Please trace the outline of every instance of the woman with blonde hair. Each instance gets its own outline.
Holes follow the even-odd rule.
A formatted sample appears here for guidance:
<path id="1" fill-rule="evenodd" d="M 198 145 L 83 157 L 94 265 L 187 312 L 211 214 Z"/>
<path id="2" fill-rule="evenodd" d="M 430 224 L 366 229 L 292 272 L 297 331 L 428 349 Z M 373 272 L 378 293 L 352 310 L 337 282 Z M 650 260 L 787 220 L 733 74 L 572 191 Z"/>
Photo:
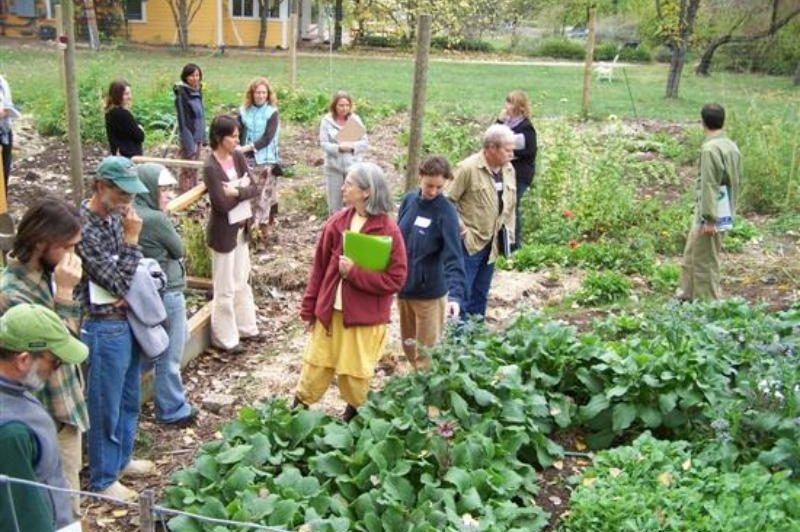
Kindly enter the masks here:
<path id="1" fill-rule="evenodd" d="M 361 159 L 361 155 L 368 149 L 368 138 L 362 120 L 354 111 L 354 106 L 352 98 L 347 92 L 339 91 L 333 95 L 329 105 L 329 111 L 321 120 L 319 137 L 321 146 L 325 155 L 324 170 L 327 186 L 327 196 L 329 215 L 342 209 L 342 185 L 350 167 Z M 359 129 L 363 132 L 357 139 L 346 139 L 340 138 L 340 133 L 350 120 L 356 123 L 354 129 Z"/>
<path id="2" fill-rule="evenodd" d="M 245 94 L 243 105 L 239 108 L 240 138 L 242 150 L 253 167 L 252 173 L 256 179 L 259 192 L 254 207 L 254 222 L 260 231 L 260 245 L 265 245 L 269 230 L 273 225 L 278 209 L 278 186 L 277 179 L 281 174 L 279 163 L 278 148 L 280 132 L 280 125 L 276 94 L 265 77 L 257 77 L 251 81 Z"/>
<path id="3" fill-rule="evenodd" d="M 510 128 L 514 134 L 515 143 L 514 156 L 511 162 L 516 174 L 516 237 L 511 249 L 518 249 L 522 242 L 522 227 L 520 223 L 520 207 L 523 196 L 532 183 L 535 171 L 535 162 L 537 151 L 537 137 L 535 129 L 530 120 L 531 111 L 529 97 L 522 91 L 516 90 L 509 93 L 506 98 L 504 107 L 497 122 Z"/>

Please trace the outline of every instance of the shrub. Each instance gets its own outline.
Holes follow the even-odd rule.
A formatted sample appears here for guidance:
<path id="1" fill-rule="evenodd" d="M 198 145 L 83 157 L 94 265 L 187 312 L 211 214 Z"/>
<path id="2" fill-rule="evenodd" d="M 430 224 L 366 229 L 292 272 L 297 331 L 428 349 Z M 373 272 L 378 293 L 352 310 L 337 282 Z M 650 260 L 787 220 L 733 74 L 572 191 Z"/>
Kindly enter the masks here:
<path id="1" fill-rule="evenodd" d="M 316 216 L 319 218 L 325 218 L 328 212 L 327 201 L 324 194 L 316 187 L 312 184 L 305 184 L 293 188 L 288 196 L 287 201 L 289 207 Z"/>
<path id="2" fill-rule="evenodd" d="M 728 135 L 738 143 L 743 154 L 744 180 L 742 184 L 738 210 L 743 213 L 777 214 L 784 212 L 800 212 L 800 156 L 800 112 L 796 109 L 789 110 L 782 116 L 767 116 L 752 107 L 743 113 L 732 112 L 726 124 Z"/>
<path id="3" fill-rule="evenodd" d="M 435 49 L 446 50 L 472 51 L 483 52 L 494 52 L 494 47 L 490 42 L 479 39 L 458 37 L 454 39 L 448 36 L 443 36 L 439 35 L 431 38 L 431 48 Z"/>
<path id="4" fill-rule="evenodd" d="M 584 59 L 586 54 L 585 47 L 583 43 L 559 37 L 553 37 L 542 40 L 538 47 L 536 55 L 545 57 L 549 57 L 558 59 L 579 60 Z"/>
<path id="5" fill-rule="evenodd" d="M 642 44 L 634 48 L 632 47 L 624 47 L 620 52 L 620 60 L 629 62 L 650 63 L 653 59 L 652 54 L 648 48 Z"/>
<path id="6" fill-rule="evenodd" d="M 595 61 L 612 61 L 619 51 L 619 47 L 615 43 L 611 42 L 602 42 L 595 45 L 593 57 Z"/>

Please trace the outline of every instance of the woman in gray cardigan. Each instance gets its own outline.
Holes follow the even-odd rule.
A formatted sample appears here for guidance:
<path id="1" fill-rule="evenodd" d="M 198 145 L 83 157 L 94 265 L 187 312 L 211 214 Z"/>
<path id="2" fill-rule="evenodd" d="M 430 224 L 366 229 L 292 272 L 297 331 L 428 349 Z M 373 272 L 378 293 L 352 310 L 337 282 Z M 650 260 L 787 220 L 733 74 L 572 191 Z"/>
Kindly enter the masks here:
<path id="1" fill-rule="evenodd" d="M 368 140 L 363 123 L 359 116 L 353 112 L 354 108 L 351 96 L 345 92 L 340 91 L 334 95 L 329 105 L 329 112 L 322 118 L 320 126 L 320 144 L 325 156 L 324 173 L 327 185 L 327 197 L 329 216 L 343 208 L 342 194 L 342 186 L 345 178 L 351 166 L 355 163 L 360 161 L 362 154 L 368 149 Z M 363 134 L 357 140 L 343 140 L 338 136 L 349 120 L 352 120 L 362 128 Z"/>

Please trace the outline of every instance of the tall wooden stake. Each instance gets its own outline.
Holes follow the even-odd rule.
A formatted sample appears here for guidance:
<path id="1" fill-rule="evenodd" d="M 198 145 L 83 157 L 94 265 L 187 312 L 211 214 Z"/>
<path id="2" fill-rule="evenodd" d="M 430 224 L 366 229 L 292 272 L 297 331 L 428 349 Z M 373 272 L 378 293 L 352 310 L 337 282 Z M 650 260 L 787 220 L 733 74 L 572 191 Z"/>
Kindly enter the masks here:
<path id="1" fill-rule="evenodd" d="M 582 115 L 584 119 L 588 118 L 590 107 L 590 95 L 592 78 L 593 62 L 593 56 L 595 41 L 595 29 L 596 7 L 593 1 L 588 4 L 588 30 L 585 63 L 583 84 L 582 101 Z"/>
<path id="2" fill-rule="evenodd" d="M 417 185 L 417 173 L 420 159 L 427 79 L 428 64 L 431 36 L 431 15 L 425 14 L 419 16 L 416 48 L 415 69 L 411 113 L 410 132 L 405 184 L 405 190 L 409 191 Z"/>
<path id="3" fill-rule="evenodd" d="M 67 132 L 70 148 L 70 167 L 73 199 L 77 206 L 84 198 L 83 183 L 82 150 L 79 114 L 79 109 L 75 57 L 74 4 L 71 0 L 61 3 L 64 32 L 66 39 L 66 48 L 64 52 L 65 98 L 67 117 Z"/>
<path id="4" fill-rule="evenodd" d="M 296 89 L 297 79 L 297 40 L 298 16 L 296 12 L 290 14 L 289 25 L 289 75 L 290 87 L 293 91 Z"/>

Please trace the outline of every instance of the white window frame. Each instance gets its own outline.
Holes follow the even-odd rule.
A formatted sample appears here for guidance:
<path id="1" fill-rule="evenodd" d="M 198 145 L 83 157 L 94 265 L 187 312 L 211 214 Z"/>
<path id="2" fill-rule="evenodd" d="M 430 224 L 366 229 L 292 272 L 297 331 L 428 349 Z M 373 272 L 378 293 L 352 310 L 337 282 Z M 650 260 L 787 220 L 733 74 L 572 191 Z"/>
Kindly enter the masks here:
<path id="1" fill-rule="evenodd" d="M 233 1 L 228 2 L 229 6 L 229 15 L 231 19 L 238 20 L 258 20 L 261 18 L 258 14 L 258 0 L 251 0 L 253 5 L 253 16 L 245 16 L 235 15 L 233 11 Z M 267 17 L 267 20 L 284 20 L 284 6 L 288 4 L 283 0 L 277 0 L 279 3 L 279 17 Z M 243 3 L 249 0 L 242 0 Z"/>
<path id="2" fill-rule="evenodd" d="M 127 12 L 125 12 L 125 18 L 128 23 L 136 24 L 140 24 L 147 23 L 147 0 L 138 0 L 141 5 L 142 19 L 129 19 L 127 16 Z M 136 1 L 134 0 L 125 0 L 128 1 Z"/>
<path id="3" fill-rule="evenodd" d="M 258 0 L 241 0 L 244 7 L 245 2 L 250 1 L 252 5 L 253 16 L 239 15 L 235 15 L 233 11 L 234 2 L 232 1 L 229 2 L 229 14 L 232 19 L 247 20 L 257 20 L 260 18 L 258 14 L 259 7 Z"/>

